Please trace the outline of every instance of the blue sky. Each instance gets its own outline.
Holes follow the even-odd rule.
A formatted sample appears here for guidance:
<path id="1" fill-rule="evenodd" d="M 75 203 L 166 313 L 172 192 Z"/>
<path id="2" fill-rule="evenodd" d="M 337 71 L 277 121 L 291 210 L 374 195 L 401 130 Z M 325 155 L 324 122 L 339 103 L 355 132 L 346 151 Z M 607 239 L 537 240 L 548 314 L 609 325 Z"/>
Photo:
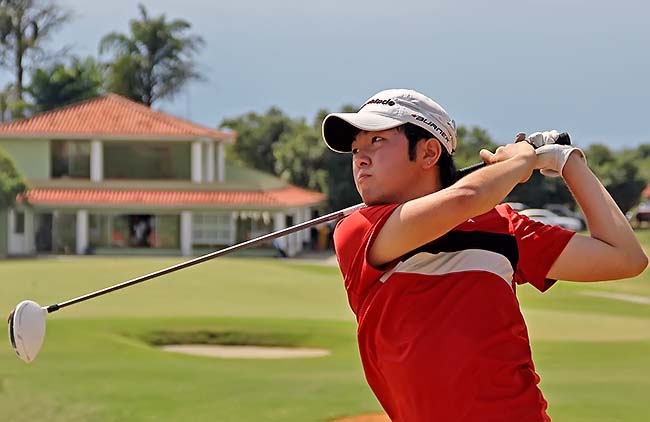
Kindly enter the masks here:
<path id="1" fill-rule="evenodd" d="M 216 126 L 226 117 L 233 117 L 249 111 L 263 112 L 274 104 L 294 117 L 312 119 L 319 108 L 337 111 L 343 104 L 359 104 L 381 88 L 416 88 L 441 104 L 459 124 L 483 126 L 498 141 L 507 141 L 517 132 L 555 128 L 571 132 L 575 144 L 605 143 L 616 149 L 650 143 L 648 116 L 650 97 L 650 24 L 650 3 L 640 0 L 599 1 L 573 0 L 446 0 L 438 1 L 334 0 L 319 2 L 292 0 L 247 1 L 147 0 L 142 2 L 153 16 L 164 12 L 169 18 L 186 18 L 207 43 L 197 58 L 207 81 L 192 84 L 173 100 L 158 103 L 155 107 L 209 126 Z M 99 38 L 111 31 L 127 32 L 129 19 L 137 16 L 137 1 L 115 0 L 108 2 L 81 0 L 58 0 L 74 12 L 74 19 L 55 35 L 53 46 L 71 45 L 73 54 L 96 55 Z"/>

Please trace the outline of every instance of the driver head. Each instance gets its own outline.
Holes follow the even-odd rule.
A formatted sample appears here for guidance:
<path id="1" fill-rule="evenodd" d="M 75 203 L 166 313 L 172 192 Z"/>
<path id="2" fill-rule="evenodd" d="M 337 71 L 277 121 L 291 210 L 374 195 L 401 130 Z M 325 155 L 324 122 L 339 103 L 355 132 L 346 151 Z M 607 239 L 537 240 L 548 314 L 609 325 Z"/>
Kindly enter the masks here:
<path id="1" fill-rule="evenodd" d="M 9 314 L 8 323 L 8 328 L 10 341 L 17 355 L 24 361 L 28 363 L 32 362 L 36 357 L 43 343 L 45 334 L 45 320 L 47 311 L 35 302 L 27 300 L 19 303 L 13 311 Z"/>

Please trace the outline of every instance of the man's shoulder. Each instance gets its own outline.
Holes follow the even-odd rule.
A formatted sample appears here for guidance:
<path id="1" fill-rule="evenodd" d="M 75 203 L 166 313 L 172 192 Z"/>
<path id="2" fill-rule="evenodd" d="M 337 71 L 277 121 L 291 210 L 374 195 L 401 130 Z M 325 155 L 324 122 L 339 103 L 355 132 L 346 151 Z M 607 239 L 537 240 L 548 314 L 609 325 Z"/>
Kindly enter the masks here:
<path id="1" fill-rule="evenodd" d="M 512 219 L 516 212 L 506 204 L 500 204 L 487 212 L 478 216 L 472 217 L 465 222 L 458 226 L 455 230 L 466 231 L 481 231 L 501 233 L 510 233 L 512 230 Z"/>
<path id="2" fill-rule="evenodd" d="M 340 220 L 337 224 L 336 229 L 338 230 L 343 229 L 345 230 L 366 229 L 373 226 L 390 215 L 400 204 L 387 204 L 385 205 L 377 205 L 364 207 L 354 212 L 348 216 Z"/>
<path id="3" fill-rule="evenodd" d="M 388 204 L 386 205 L 368 206 L 356 211 L 339 221 L 336 226 L 334 232 L 334 240 L 337 251 L 344 246 L 351 246 L 358 245 L 366 241 L 369 235 L 382 226 L 395 209 L 400 205 L 398 204 Z"/>

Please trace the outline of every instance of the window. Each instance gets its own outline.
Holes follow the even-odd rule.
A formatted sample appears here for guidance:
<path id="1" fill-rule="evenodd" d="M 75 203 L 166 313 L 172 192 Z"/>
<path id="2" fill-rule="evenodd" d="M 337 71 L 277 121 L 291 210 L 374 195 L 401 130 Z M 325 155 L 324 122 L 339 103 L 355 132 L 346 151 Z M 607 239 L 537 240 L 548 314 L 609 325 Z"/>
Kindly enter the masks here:
<path id="1" fill-rule="evenodd" d="M 167 180 L 191 180 L 191 144 L 178 142 L 150 142 L 138 141 L 128 142 L 103 142 L 104 149 L 103 160 L 104 175 L 105 179 L 119 179 L 142 180 L 160 179 Z"/>
<path id="2" fill-rule="evenodd" d="M 24 234 L 25 216 L 24 212 L 20 212 L 16 211 L 15 214 L 14 230 L 14 234 Z"/>
<path id="3" fill-rule="evenodd" d="M 90 176 L 90 145 L 89 141 L 80 141 L 52 140 L 50 148 L 51 152 L 51 174 L 52 178 L 62 178 L 66 177 L 73 178 L 83 178 L 88 179 Z"/>
<path id="4" fill-rule="evenodd" d="M 234 243 L 234 220 L 231 213 L 224 213 L 206 214 L 194 213 L 192 220 L 192 225 L 193 243 L 196 245 L 229 245 Z"/>
<path id="5" fill-rule="evenodd" d="M 236 228 L 236 242 L 238 243 L 253 239 L 272 232 L 274 227 L 272 217 L 269 212 L 249 211 L 234 212 L 234 216 Z"/>
<path id="6" fill-rule="evenodd" d="M 52 232 L 52 252 L 57 253 L 71 254 L 76 252 L 76 213 L 73 212 L 53 211 Z"/>
<path id="7" fill-rule="evenodd" d="M 180 221 L 179 215 L 124 214 L 120 215 L 104 214 L 90 214 L 89 223 L 89 244 L 95 248 L 144 248 L 167 249 L 177 249 L 181 246 L 179 233 Z"/>

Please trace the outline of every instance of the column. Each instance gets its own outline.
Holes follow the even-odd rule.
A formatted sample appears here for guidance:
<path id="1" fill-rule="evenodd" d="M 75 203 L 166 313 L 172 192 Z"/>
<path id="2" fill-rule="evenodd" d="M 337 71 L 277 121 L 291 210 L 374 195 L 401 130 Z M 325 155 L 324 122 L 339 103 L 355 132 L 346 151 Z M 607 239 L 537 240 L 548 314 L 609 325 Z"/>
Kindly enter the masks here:
<path id="1" fill-rule="evenodd" d="M 190 256 L 192 253 L 192 213 L 189 211 L 182 211 L 180 217 L 180 244 L 181 252 L 182 256 Z"/>
<path id="2" fill-rule="evenodd" d="M 302 217 L 299 222 L 306 222 L 310 220 L 311 212 L 310 207 L 304 207 L 302 210 Z M 307 229 L 300 232 L 302 237 L 301 242 L 304 244 L 308 244 L 310 241 L 310 231 L 311 230 Z"/>
<path id="3" fill-rule="evenodd" d="M 294 255 L 298 254 L 299 253 L 303 250 L 302 244 L 303 240 L 303 235 L 302 231 L 300 232 L 295 233 L 295 244 Z M 294 225 L 298 224 L 302 222 L 303 222 L 302 217 L 303 217 L 302 210 L 299 208 L 295 210 L 294 215 Z"/>
<path id="4" fill-rule="evenodd" d="M 103 180 L 103 143 L 99 140 L 91 140 L 90 161 L 90 176 L 92 182 L 98 182 Z"/>
<path id="5" fill-rule="evenodd" d="M 226 174 L 225 167 L 225 148 L 223 142 L 217 142 L 217 182 L 224 182 Z"/>
<path id="6" fill-rule="evenodd" d="M 199 183 L 202 181 L 202 163 L 202 142 L 198 141 L 193 141 L 191 147 L 191 170 L 192 182 Z"/>
<path id="7" fill-rule="evenodd" d="M 285 214 L 282 212 L 275 212 L 274 215 L 274 232 L 281 230 L 285 228 Z M 287 240 L 286 236 L 277 239 L 277 244 L 287 253 Z"/>
<path id="8" fill-rule="evenodd" d="M 85 254 L 88 246 L 88 210 L 78 210 L 76 217 L 76 254 L 81 255 Z"/>
<path id="9" fill-rule="evenodd" d="M 26 207 L 24 210 L 24 222 L 25 244 L 25 249 L 27 254 L 32 254 L 36 253 L 35 242 L 34 216 L 34 213 L 31 207 Z"/>
<path id="10" fill-rule="evenodd" d="M 209 182 L 214 182 L 215 178 L 215 154 L 214 141 L 209 141 L 204 144 L 205 145 L 204 156 L 205 168 L 204 181 Z"/>

